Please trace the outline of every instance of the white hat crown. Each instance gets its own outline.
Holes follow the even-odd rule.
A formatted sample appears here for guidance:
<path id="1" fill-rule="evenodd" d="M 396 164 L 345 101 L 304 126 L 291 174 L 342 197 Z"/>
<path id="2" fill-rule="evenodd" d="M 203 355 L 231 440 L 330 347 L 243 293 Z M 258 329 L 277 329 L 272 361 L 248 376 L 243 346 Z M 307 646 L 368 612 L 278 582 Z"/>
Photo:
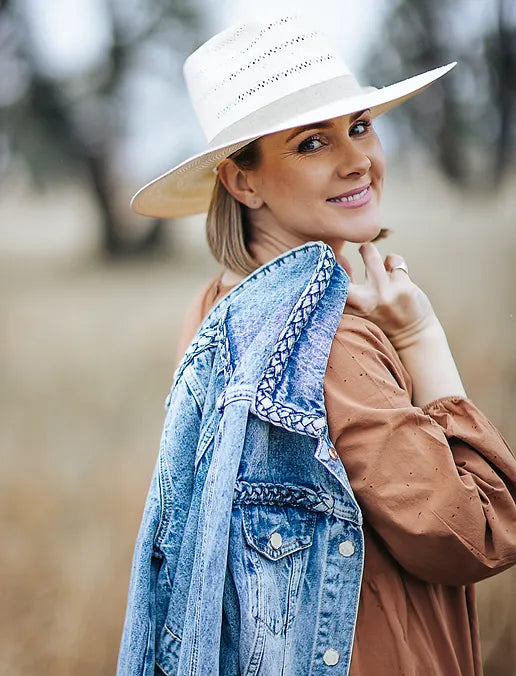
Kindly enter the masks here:
<path id="1" fill-rule="evenodd" d="M 192 104 L 208 142 L 213 145 L 222 131 L 226 133 L 234 124 L 259 110 L 284 97 L 314 87 L 323 82 L 325 86 L 323 91 L 328 92 L 327 81 L 336 78 L 343 78 L 336 90 L 342 92 L 343 86 L 351 92 L 359 93 L 361 89 L 350 71 L 329 44 L 328 37 L 316 30 L 306 21 L 295 15 L 276 17 L 266 23 L 262 20 L 252 20 L 226 30 L 210 39 L 188 57 L 184 65 L 184 73 Z M 328 102 L 321 99 L 322 90 L 316 103 L 322 105 Z M 317 96 L 316 92 L 306 92 L 307 95 Z"/>

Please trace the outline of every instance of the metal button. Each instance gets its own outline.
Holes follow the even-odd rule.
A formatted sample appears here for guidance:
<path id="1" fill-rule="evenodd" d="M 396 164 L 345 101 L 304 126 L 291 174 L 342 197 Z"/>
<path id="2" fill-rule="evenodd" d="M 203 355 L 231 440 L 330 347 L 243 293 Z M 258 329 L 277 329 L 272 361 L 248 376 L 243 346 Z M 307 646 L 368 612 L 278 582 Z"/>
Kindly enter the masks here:
<path id="1" fill-rule="evenodd" d="M 329 447 L 328 450 L 328 452 L 330 456 L 333 460 L 336 460 L 339 456 L 335 448 L 333 447 Z"/>
<path id="2" fill-rule="evenodd" d="M 280 548 L 282 544 L 282 537 L 280 533 L 276 532 L 271 535 L 271 536 L 269 541 L 272 548 L 276 550 Z"/>
<path id="3" fill-rule="evenodd" d="M 325 651 L 323 656 L 323 660 L 325 664 L 331 666 L 335 665 L 339 662 L 340 656 L 339 652 L 334 649 L 330 648 Z"/>
<path id="4" fill-rule="evenodd" d="M 351 540 L 347 540 L 342 542 L 339 544 L 339 552 L 342 556 L 346 557 L 350 557 L 354 554 L 355 548 L 353 543 Z"/>

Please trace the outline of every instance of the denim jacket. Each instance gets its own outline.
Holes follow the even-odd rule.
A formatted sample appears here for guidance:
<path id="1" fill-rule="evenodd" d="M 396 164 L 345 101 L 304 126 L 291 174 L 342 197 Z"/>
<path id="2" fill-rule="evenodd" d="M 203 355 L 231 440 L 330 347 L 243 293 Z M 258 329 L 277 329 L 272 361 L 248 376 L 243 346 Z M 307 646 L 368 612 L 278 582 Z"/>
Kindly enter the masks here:
<path id="1" fill-rule="evenodd" d="M 127 609 L 117 669 L 118 676 L 237 676 L 323 676 L 345 676 L 349 670 L 363 566 L 362 517 L 342 464 L 329 439 L 323 387 L 328 355 L 345 303 L 349 279 L 328 246 L 317 241 L 295 248 L 258 269 L 219 301 L 204 320 L 178 368 L 165 405 L 166 415 L 160 448 L 135 548 Z"/>

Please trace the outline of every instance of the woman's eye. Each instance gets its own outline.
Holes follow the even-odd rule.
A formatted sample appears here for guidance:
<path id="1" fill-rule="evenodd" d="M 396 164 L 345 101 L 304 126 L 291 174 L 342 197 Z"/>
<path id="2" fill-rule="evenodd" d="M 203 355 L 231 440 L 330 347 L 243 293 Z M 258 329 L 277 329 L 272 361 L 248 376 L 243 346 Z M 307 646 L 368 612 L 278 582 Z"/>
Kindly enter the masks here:
<path id="1" fill-rule="evenodd" d="M 350 136 L 359 135 L 366 133 L 368 129 L 371 125 L 371 122 L 362 120 L 353 125 L 350 130 Z"/>
<path id="2" fill-rule="evenodd" d="M 318 150 L 323 144 L 320 139 L 316 136 L 312 136 L 300 143 L 298 147 L 298 151 L 302 153 L 312 152 Z"/>

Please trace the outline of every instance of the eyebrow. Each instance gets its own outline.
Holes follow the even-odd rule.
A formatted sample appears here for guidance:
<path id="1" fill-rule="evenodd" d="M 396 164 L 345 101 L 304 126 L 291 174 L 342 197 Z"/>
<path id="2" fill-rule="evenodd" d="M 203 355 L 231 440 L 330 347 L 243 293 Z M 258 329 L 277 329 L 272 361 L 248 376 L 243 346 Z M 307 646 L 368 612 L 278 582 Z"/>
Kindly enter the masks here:
<path id="1" fill-rule="evenodd" d="M 327 129 L 332 126 L 332 121 L 321 121 L 321 122 L 309 124 L 294 128 L 292 132 L 286 140 L 287 143 L 296 136 L 300 134 L 309 130 L 320 129 Z M 370 109 L 366 109 L 352 114 L 351 118 L 353 121 L 361 116 L 365 111 Z"/>

